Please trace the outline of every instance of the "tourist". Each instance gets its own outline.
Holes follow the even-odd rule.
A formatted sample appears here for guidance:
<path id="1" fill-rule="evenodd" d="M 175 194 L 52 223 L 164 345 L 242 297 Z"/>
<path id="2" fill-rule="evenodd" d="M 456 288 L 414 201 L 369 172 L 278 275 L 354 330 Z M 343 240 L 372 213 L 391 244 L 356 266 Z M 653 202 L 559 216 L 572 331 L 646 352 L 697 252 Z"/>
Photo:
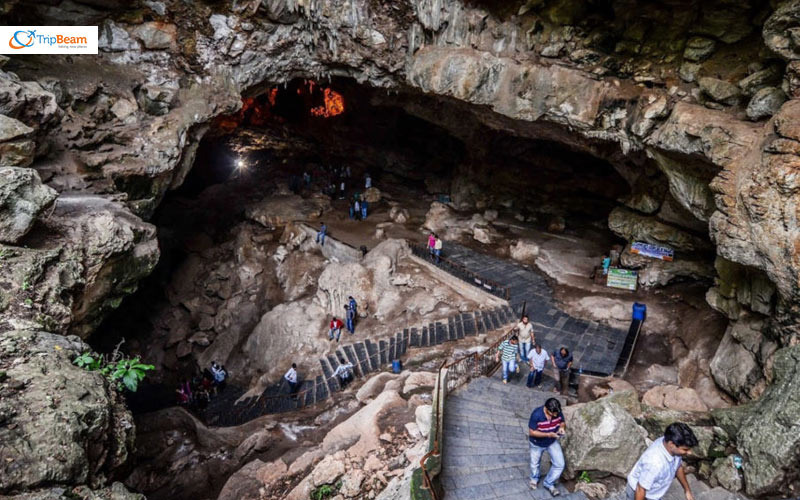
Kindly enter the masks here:
<path id="1" fill-rule="evenodd" d="M 357 199 L 354 202 L 354 207 L 355 217 L 357 220 L 361 220 L 362 216 L 361 202 Z"/>
<path id="2" fill-rule="evenodd" d="M 357 314 L 357 303 L 353 296 L 348 296 L 348 304 L 350 308 L 354 311 L 354 314 Z"/>
<path id="3" fill-rule="evenodd" d="M 284 378 L 288 383 L 290 388 L 290 394 L 295 394 L 297 390 L 298 386 L 298 377 L 296 369 L 297 367 L 296 363 L 292 363 L 291 368 L 285 373 Z"/>
<path id="4" fill-rule="evenodd" d="M 372 179 L 369 173 L 367 173 L 365 179 L 365 189 L 370 189 L 372 186 Z"/>
<path id="5" fill-rule="evenodd" d="M 432 261 L 434 257 L 434 250 L 436 239 L 436 235 L 432 231 L 429 235 L 428 240 L 428 245 L 429 254 Z"/>
<path id="6" fill-rule="evenodd" d="M 177 401 L 179 405 L 187 405 L 191 403 L 193 395 L 192 394 L 191 385 L 189 380 L 185 380 L 185 381 L 181 383 L 178 389 L 176 389 L 177 397 Z"/>
<path id="7" fill-rule="evenodd" d="M 518 331 L 520 355 L 521 360 L 527 362 L 529 353 L 531 350 L 532 344 L 535 343 L 535 337 L 533 331 L 533 327 L 529 320 L 528 316 L 524 315 L 516 327 Z"/>
<path id="8" fill-rule="evenodd" d="M 551 360 L 553 364 L 556 384 L 552 392 L 559 392 L 559 387 L 562 395 L 568 395 L 570 370 L 573 362 L 573 356 L 571 355 L 566 347 L 561 347 L 558 352 L 551 356 Z"/>
<path id="9" fill-rule="evenodd" d="M 311 174 L 309 174 L 307 170 L 303 174 L 303 179 L 304 183 L 307 188 L 310 187 L 311 183 Z"/>
<path id="10" fill-rule="evenodd" d="M 354 323 L 356 315 L 355 310 L 348 305 L 345 306 L 346 312 L 346 325 L 348 330 L 350 334 L 354 334 Z"/>
<path id="11" fill-rule="evenodd" d="M 348 164 L 345 169 L 345 176 L 346 178 L 350 178 L 351 176 L 351 168 Z"/>
<path id="12" fill-rule="evenodd" d="M 540 475 L 540 466 L 542 454 L 547 451 L 550 458 L 551 466 L 543 482 L 543 486 L 553 496 L 557 496 L 561 493 L 554 487 L 565 467 L 565 461 L 562 449 L 558 439 L 565 434 L 566 425 L 561 409 L 561 403 L 555 398 L 548 398 L 544 405 L 533 410 L 529 420 L 529 434 L 530 466 L 531 470 L 529 486 L 533 489 L 537 488 Z"/>
<path id="13" fill-rule="evenodd" d="M 685 423 L 675 422 L 666 427 L 663 437 L 656 439 L 642 454 L 627 477 L 626 500 L 658 500 L 664 497 L 672 482 L 675 477 L 684 489 L 686 500 L 694 500 L 682 463 L 682 457 L 690 453 L 692 447 L 697 446 L 698 440 L 689 426 Z"/>
<path id="14" fill-rule="evenodd" d="M 437 265 L 440 261 L 441 253 L 443 244 L 441 239 L 437 236 L 435 240 L 434 248 L 434 252 L 436 259 L 436 260 Z"/>
<path id="15" fill-rule="evenodd" d="M 327 232 L 327 227 L 324 222 L 321 222 L 319 231 L 318 232 L 316 236 L 316 243 L 318 243 L 324 246 L 324 243 Z"/>
<path id="16" fill-rule="evenodd" d="M 336 342 L 339 342 L 341 330 L 343 324 L 341 320 L 334 316 L 330 322 L 329 328 L 329 341 L 333 340 L 335 335 Z"/>
<path id="17" fill-rule="evenodd" d="M 507 385 L 509 375 L 518 371 L 517 361 L 518 351 L 518 338 L 516 335 L 512 335 L 510 339 L 504 340 L 499 346 L 495 358 L 496 363 L 502 356 L 502 361 L 503 365 L 502 369 L 503 383 Z"/>
<path id="18" fill-rule="evenodd" d="M 353 363 L 344 363 L 346 364 L 339 365 L 333 374 L 334 377 L 338 377 L 341 389 L 344 389 L 349 382 L 353 380 L 353 373 L 352 375 Z"/>
<path id="19" fill-rule="evenodd" d="M 529 353 L 530 355 L 529 361 L 530 371 L 528 375 L 526 386 L 530 388 L 535 387 L 540 388 L 544 369 L 549 358 L 548 352 L 542 348 L 540 344 L 535 344 L 534 350 Z"/>
<path id="20" fill-rule="evenodd" d="M 362 220 L 366 220 L 367 219 L 367 215 L 368 203 L 366 200 L 362 200 L 361 205 L 361 212 Z"/>
<path id="21" fill-rule="evenodd" d="M 355 215 L 354 203 L 352 202 L 350 203 L 349 204 L 349 218 L 354 221 Z"/>
<path id="22" fill-rule="evenodd" d="M 611 262 L 611 258 L 605 255 L 604 255 L 602 259 L 602 263 L 603 275 L 607 275 L 608 273 Z"/>
<path id="23" fill-rule="evenodd" d="M 215 388 L 217 388 L 224 391 L 225 381 L 228 375 L 228 374 L 225 368 L 214 361 L 212 361 L 210 370 L 213 376 Z"/>
<path id="24" fill-rule="evenodd" d="M 345 193 L 346 189 L 344 180 L 342 180 L 340 184 L 340 190 L 339 199 L 345 199 Z"/>

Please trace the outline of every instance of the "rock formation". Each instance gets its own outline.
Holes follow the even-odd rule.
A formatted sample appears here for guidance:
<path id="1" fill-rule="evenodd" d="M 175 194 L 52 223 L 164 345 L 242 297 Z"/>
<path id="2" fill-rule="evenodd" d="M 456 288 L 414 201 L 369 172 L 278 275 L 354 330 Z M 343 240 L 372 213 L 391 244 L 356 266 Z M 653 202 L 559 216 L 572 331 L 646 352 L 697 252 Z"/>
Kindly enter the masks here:
<path id="1" fill-rule="evenodd" d="M 661 2 L 655 11 L 640 1 L 619 1 L 599 10 L 591 2 L 557 1 L 495 6 L 451 0 L 428 2 L 251 0 L 210 5 L 168 1 L 129 6 L 121 2 L 47 2 L 34 5 L 10 2 L 2 8 L 9 24 L 99 24 L 99 57 L 3 58 L 0 78 L 0 289 L 0 329 L 87 336 L 155 266 L 160 254 L 149 219 L 168 191 L 182 185 L 193 165 L 199 143 L 216 117 L 238 111 L 245 96 L 296 78 L 349 78 L 369 87 L 404 93 L 395 104 L 480 149 L 483 130 L 505 131 L 522 138 L 560 143 L 566 148 L 606 160 L 634 190 L 625 207 L 614 210 L 608 224 L 623 237 L 668 244 L 683 252 L 710 252 L 719 256 L 709 303 L 729 317 L 731 325 L 710 367 L 719 385 L 742 402 L 758 398 L 777 415 L 760 424 L 758 439 L 730 430 L 753 472 L 744 477 L 748 493 L 781 493 L 796 482 L 798 474 L 776 464 L 795 458 L 780 437 L 797 417 L 778 408 L 793 398 L 789 377 L 800 363 L 790 347 L 800 341 L 800 265 L 797 218 L 800 93 L 800 51 L 795 40 L 800 2 Z M 102 413 L 69 458 L 70 470 L 19 468 L 0 485 L 0 494 L 58 483 L 105 487 L 97 473 L 125 457 L 85 448 L 116 421 L 111 394 L 101 393 L 98 380 L 86 380 Z M 497 200 L 478 176 L 452 180 L 454 206 L 483 208 Z M 496 239 L 490 221 L 479 215 L 466 233 L 486 245 Z M 75 369 L 63 355 L 47 348 L 36 360 L 60 367 L 58 373 Z M 210 332 L 209 314 L 204 301 L 194 301 L 190 314 Z M 324 286 L 320 310 L 328 310 L 341 300 L 341 291 Z M 177 341 L 185 355 L 212 339 L 202 335 Z M 266 311 L 245 311 L 246 328 L 263 315 Z M 31 441 L 33 432 L 21 424 L 16 430 L 22 441 Z M 240 344 L 240 332 L 234 332 L 222 352 Z M 708 278 L 705 266 L 683 271 Z M 389 306 L 376 298 L 369 305 L 379 311 Z M 48 406 L 39 418 L 52 418 L 58 411 Z M 221 322 L 238 304 L 229 301 Z M 224 284 L 210 294 L 226 295 Z M 386 270 L 384 261 L 368 272 Z M 302 286 L 284 279 L 286 289 Z M 470 164 L 459 173 L 481 170 Z M 255 214 L 259 224 L 273 223 Z M 6 334 L 8 342 L 24 334 Z"/>

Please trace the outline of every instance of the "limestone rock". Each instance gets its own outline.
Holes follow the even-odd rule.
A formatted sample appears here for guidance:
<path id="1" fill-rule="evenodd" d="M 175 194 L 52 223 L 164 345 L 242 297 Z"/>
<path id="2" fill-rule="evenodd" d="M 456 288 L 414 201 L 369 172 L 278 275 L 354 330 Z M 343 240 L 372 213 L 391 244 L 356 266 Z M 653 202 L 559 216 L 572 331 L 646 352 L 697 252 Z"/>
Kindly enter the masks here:
<path id="1" fill-rule="evenodd" d="M 787 99 L 786 95 L 780 88 L 770 87 L 765 87 L 755 93 L 748 104 L 746 110 L 747 115 L 750 119 L 755 121 L 770 117 L 776 113 Z"/>
<path id="2" fill-rule="evenodd" d="M 151 115 L 158 116 L 165 115 L 173 108 L 176 103 L 178 91 L 177 85 L 172 83 L 160 84 L 147 83 L 139 87 L 136 94 L 138 106 L 145 112 Z"/>
<path id="3" fill-rule="evenodd" d="M 362 403 L 366 403 L 382 392 L 387 382 L 399 378 L 400 376 L 392 373 L 382 372 L 370 377 L 359 389 L 356 394 L 356 399 Z"/>
<path id="4" fill-rule="evenodd" d="M 416 423 L 420 432 L 423 437 L 427 438 L 429 434 L 431 426 L 432 418 L 432 405 L 421 405 L 416 408 L 415 413 Z"/>
<path id="5" fill-rule="evenodd" d="M 362 193 L 362 199 L 366 200 L 369 203 L 376 203 L 380 201 L 382 197 L 381 191 L 375 187 L 371 187 L 367 189 Z"/>
<path id="6" fill-rule="evenodd" d="M 741 96 L 741 92 L 737 86 L 727 81 L 709 77 L 701 77 L 698 83 L 703 93 L 715 101 L 723 104 L 730 105 L 736 104 Z"/>
<path id="7" fill-rule="evenodd" d="M 321 450 L 325 453 L 331 453 L 349 446 L 347 453 L 356 459 L 362 459 L 381 446 L 379 437 L 381 433 L 378 423 L 379 415 L 390 408 L 407 406 L 405 402 L 396 391 L 385 390 L 371 402 L 349 418 L 330 431 L 322 441 Z"/>
<path id="8" fill-rule="evenodd" d="M 672 385 L 658 386 L 649 390 L 644 394 L 642 402 L 648 405 L 659 408 L 667 408 L 682 411 L 692 411 L 705 412 L 709 409 L 692 388 L 682 388 Z"/>
<path id="9" fill-rule="evenodd" d="M 573 477 L 581 470 L 595 470 L 609 472 L 620 477 L 625 477 L 647 446 L 645 439 L 646 433 L 622 407 L 603 398 L 593 402 L 565 407 L 564 412 L 567 423 L 567 434 L 562 445 L 567 463 L 565 471 L 566 477 Z"/>
<path id="10" fill-rule="evenodd" d="M 775 53 L 787 60 L 793 60 L 800 59 L 800 46 L 795 35 L 796 30 L 800 25 L 800 5 L 794 1 L 789 1 L 779 5 L 765 22 L 763 26 L 763 36 L 765 44 Z"/>
<path id="11" fill-rule="evenodd" d="M 791 484 L 796 488 L 797 468 L 800 461 L 800 434 L 793 432 L 797 416 L 800 412 L 800 385 L 796 383 L 800 374 L 800 345 L 780 349 L 776 354 L 773 366 L 774 381 L 764 392 L 757 402 L 713 411 L 714 419 L 734 438 L 737 448 L 744 458 L 743 474 L 746 491 L 749 495 L 758 496 L 770 494 L 789 494 Z M 754 426 L 758 428 L 759 432 L 753 432 Z"/>
<path id="12" fill-rule="evenodd" d="M 0 171 L 0 242 L 7 243 L 15 243 L 30 230 L 35 220 L 57 197 L 57 191 L 42 184 L 38 174 L 35 170 L 25 168 L 3 167 Z"/>
<path id="13" fill-rule="evenodd" d="M 134 28 L 132 35 L 142 42 L 145 47 L 149 49 L 169 49 L 174 47 L 176 43 L 177 29 L 175 25 L 161 22 L 146 22 Z"/>
<path id="14" fill-rule="evenodd" d="M 575 486 L 575 492 L 583 492 L 587 497 L 595 499 L 603 499 L 608 496 L 608 492 L 607 488 L 604 484 L 599 482 L 591 483 L 586 483 L 578 481 Z"/>
<path id="15" fill-rule="evenodd" d="M 690 61 L 699 62 L 706 59 L 712 55 L 716 47 L 716 43 L 713 39 L 702 37 L 692 37 L 686 42 L 686 46 L 683 54 L 684 58 Z"/>
<path id="16" fill-rule="evenodd" d="M 539 247 L 533 240 L 521 239 L 514 244 L 510 246 L 510 255 L 513 259 L 524 262 L 529 262 L 535 259 L 539 254 Z"/>
<path id="17" fill-rule="evenodd" d="M 393 206 L 389 212 L 389 218 L 394 222 L 401 224 L 407 222 L 410 216 L 408 210 L 404 208 L 400 208 L 399 206 Z"/>
<path id="18" fill-rule="evenodd" d="M 432 389 L 436 382 L 437 376 L 437 372 L 428 372 L 416 371 L 410 373 L 406 379 L 403 387 L 402 394 L 406 397 L 415 391 Z"/>
<path id="19" fill-rule="evenodd" d="M 366 478 L 366 475 L 364 471 L 359 469 L 355 469 L 350 471 L 342 477 L 342 485 L 339 491 L 343 495 L 348 498 L 357 498 L 361 492 L 361 488 L 362 484 Z"/>
<path id="20" fill-rule="evenodd" d="M 87 371 L 73 364 L 73 359 L 84 352 L 90 352 L 90 347 L 75 337 L 65 337 L 44 332 L 8 331 L 0 334 L 0 366 L 4 367 L 4 395 L 0 403 L 0 419 L 4 424 L 0 429 L 0 440 L 3 444 L 3 459 L 0 463 L 0 486 L 5 491 L 22 491 L 34 488 L 83 484 L 97 485 L 110 473 L 124 464 L 133 445 L 134 431 L 133 419 L 116 392 L 101 374 Z"/>
<path id="21" fill-rule="evenodd" d="M 130 492 L 122 483 L 115 482 L 109 487 L 97 488 L 93 489 L 83 485 L 72 487 L 53 487 L 40 489 L 25 493 L 2 497 L 6 500 L 61 500 L 65 498 L 71 498 L 77 500 L 147 500 L 144 495 Z"/>
<path id="22" fill-rule="evenodd" d="M 713 471 L 711 477 L 711 481 L 712 485 L 717 484 L 729 491 L 736 492 L 742 490 L 743 486 L 742 476 L 739 470 L 735 467 L 734 463 L 733 456 L 727 456 L 715 460 L 713 466 Z"/>
<path id="23" fill-rule="evenodd" d="M 343 456 L 339 457 L 335 455 L 328 455 L 318 464 L 317 464 L 311 474 L 313 486 L 319 486 L 325 484 L 332 484 L 345 473 L 345 465 L 343 460 Z"/>
<path id="24" fill-rule="evenodd" d="M 640 215 L 618 206 L 609 215 L 609 227 L 613 232 L 629 241 L 642 241 L 653 244 L 669 246 L 677 250 L 693 251 L 710 249 L 710 244 L 700 238 L 678 228 L 661 222 L 652 217 Z"/>
<path id="25" fill-rule="evenodd" d="M 13 118 L 0 114 L 0 165 L 5 166 L 20 166 L 24 167 L 30 165 L 33 160 L 34 150 L 34 143 L 31 137 L 34 131 L 34 129 Z"/>
<path id="26" fill-rule="evenodd" d="M 757 318 L 742 318 L 729 326 L 710 364 L 711 373 L 719 386 L 734 397 L 745 401 L 756 398 L 761 395 L 766 384 L 762 366 L 775 350 L 777 346 L 772 341 L 764 338 L 761 332 L 764 324 Z"/>
<path id="27" fill-rule="evenodd" d="M 780 83 L 781 77 L 781 72 L 776 66 L 772 65 L 764 69 L 757 71 L 742 79 L 737 84 L 743 93 L 748 96 L 752 96 L 758 91 L 766 87 L 773 86 L 773 87 Z"/>

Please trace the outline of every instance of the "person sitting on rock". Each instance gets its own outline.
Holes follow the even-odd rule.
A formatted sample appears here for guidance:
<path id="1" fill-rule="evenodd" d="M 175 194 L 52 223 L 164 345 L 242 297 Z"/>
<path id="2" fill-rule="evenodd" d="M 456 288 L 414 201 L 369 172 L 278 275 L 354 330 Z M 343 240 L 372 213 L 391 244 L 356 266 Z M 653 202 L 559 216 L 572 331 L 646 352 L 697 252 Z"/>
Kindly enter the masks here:
<path id="1" fill-rule="evenodd" d="M 339 342 L 341 330 L 343 323 L 341 320 L 334 316 L 330 323 L 329 336 L 329 340 L 332 341 L 335 337 L 337 342 Z"/>
<path id="2" fill-rule="evenodd" d="M 346 364 L 339 365 L 333 374 L 334 377 L 338 377 L 341 389 L 344 389 L 349 382 L 353 380 L 353 372 L 352 374 L 353 364 L 351 363 L 344 363 Z"/>
<path id="3" fill-rule="evenodd" d="M 504 340 L 499 346 L 495 358 L 495 362 L 499 362 L 502 357 L 502 371 L 503 383 L 507 384 L 510 374 L 518 372 L 517 360 L 518 354 L 518 338 L 516 335 L 512 335 L 510 339 Z"/>
<path id="4" fill-rule="evenodd" d="M 317 232 L 316 239 L 316 243 L 320 243 L 323 247 L 327 231 L 327 227 L 324 222 L 321 222 L 319 231 Z"/>
<path id="5" fill-rule="evenodd" d="M 682 457 L 687 455 L 693 447 L 697 446 L 698 441 L 692 430 L 687 424 L 680 422 L 675 422 L 666 427 L 663 437 L 656 439 L 642 454 L 627 477 L 626 500 L 660 500 L 667 492 L 674 478 L 676 478 L 684 490 L 686 500 L 694 500 L 682 463 Z"/>
<path id="6" fill-rule="evenodd" d="M 561 493 L 554 486 L 566 466 L 562 448 L 558 439 L 565 434 L 566 423 L 561 410 L 561 405 L 557 398 L 548 398 L 544 405 L 533 410 L 529 420 L 530 478 L 529 485 L 531 489 L 537 489 L 540 476 L 540 466 L 542 454 L 547 451 L 550 457 L 551 466 L 543 482 L 544 488 L 554 497 Z"/>

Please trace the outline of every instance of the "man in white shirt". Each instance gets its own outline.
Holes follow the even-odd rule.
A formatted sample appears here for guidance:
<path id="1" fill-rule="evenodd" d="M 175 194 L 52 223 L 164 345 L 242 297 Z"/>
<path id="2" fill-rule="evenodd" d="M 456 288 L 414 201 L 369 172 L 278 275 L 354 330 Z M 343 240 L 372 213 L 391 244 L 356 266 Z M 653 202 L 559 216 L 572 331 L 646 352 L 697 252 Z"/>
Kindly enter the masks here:
<path id="1" fill-rule="evenodd" d="M 660 500 L 666 493 L 672 482 L 675 477 L 684 489 L 686 500 L 694 500 L 691 490 L 681 463 L 683 456 L 687 455 L 698 442 L 691 428 L 685 423 L 677 422 L 669 425 L 666 429 L 663 437 L 656 439 L 645 451 L 640 457 L 627 477 L 626 500 Z"/>
<path id="2" fill-rule="evenodd" d="M 535 338 L 533 332 L 533 327 L 527 315 L 524 315 L 521 319 L 517 326 L 519 342 L 519 348 L 521 360 L 527 362 L 528 360 L 528 356 L 531 350 L 532 346 L 535 342 Z"/>
<path id="3" fill-rule="evenodd" d="M 297 379 L 298 379 L 296 370 L 297 366 L 294 362 L 291 367 L 284 376 L 284 378 L 288 383 L 290 387 L 290 393 L 293 394 L 297 391 Z"/>
<path id="4" fill-rule="evenodd" d="M 542 348 L 540 344 L 535 344 L 534 350 L 529 353 L 529 362 L 530 370 L 528 376 L 526 385 L 530 388 L 534 387 L 539 388 L 542 380 L 543 371 L 549 358 L 548 352 Z"/>

